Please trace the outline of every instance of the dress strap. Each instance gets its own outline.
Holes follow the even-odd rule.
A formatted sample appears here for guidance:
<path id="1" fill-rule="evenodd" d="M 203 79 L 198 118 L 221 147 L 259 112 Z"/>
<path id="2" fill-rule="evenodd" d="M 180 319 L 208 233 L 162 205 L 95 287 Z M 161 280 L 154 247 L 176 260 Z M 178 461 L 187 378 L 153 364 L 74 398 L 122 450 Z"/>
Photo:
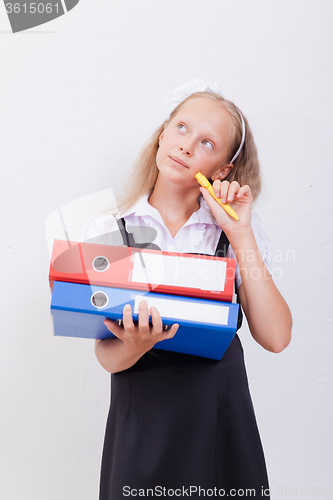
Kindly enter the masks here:
<path id="1" fill-rule="evenodd" d="M 224 231 L 222 231 L 215 251 L 215 256 L 222 257 L 226 257 L 229 245 L 229 241 Z"/>
<path id="2" fill-rule="evenodd" d="M 126 227 L 124 218 L 121 218 L 116 221 L 123 240 L 123 244 L 126 246 L 131 247 L 135 246 L 135 243 L 134 238 L 132 233 L 128 233 Z"/>
<path id="3" fill-rule="evenodd" d="M 137 243 L 136 243 L 134 234 L 127 231 L 125 219 L 123 218 L 120 219 L 116 221 L 120 232 L 122 237 L 124 246 L 126 246 L 134 248 L 142 248 L 142 249 L 146 248 L 150 249 L 161 250 L 159 246 L 151 242 Z"/>

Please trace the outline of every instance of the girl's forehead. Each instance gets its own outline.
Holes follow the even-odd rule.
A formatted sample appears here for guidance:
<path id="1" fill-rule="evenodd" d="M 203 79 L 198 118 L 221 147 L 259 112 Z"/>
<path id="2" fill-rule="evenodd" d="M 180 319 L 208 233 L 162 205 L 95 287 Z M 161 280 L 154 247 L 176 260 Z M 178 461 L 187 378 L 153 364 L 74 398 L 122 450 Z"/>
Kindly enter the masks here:
<path id="1" fill-rule="evenodd" d="M 230 122 L 231 118 L 230 114 L 223 105 L 220 101 L 214 101 L 208 98 L 198 97 L 199 98 L 194 98 L 186 102 L 181 108 L 175 116 L 184 115 L 191 117 L 197 117 L 203 120 L 208 121 Z"/>
<path id="2" fill-rule="evenodd" d="M 193 123 L 206 127 L 214 131 L 222 133 L 223 136 L 227 130 L 230 131 L 231 127 L 231 115 L 226 109 L 220 101 L 215 101 L 200 97 L 194 98 L 186 102 L 181 108 L 175 116 L 174 119 L 185 119 L 193 121 Z"/>

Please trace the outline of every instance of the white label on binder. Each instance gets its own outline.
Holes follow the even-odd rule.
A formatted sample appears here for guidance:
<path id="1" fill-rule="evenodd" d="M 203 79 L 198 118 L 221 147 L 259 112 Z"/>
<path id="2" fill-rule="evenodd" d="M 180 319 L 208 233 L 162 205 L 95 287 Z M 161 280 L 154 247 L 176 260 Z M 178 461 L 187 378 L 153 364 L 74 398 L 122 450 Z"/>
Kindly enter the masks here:
<path id="1" fill-rule="evenodd" d="M 224 291 L 227 265 L 225 261 L 201 258 L 173 256 L 141 252 L 141 257 L 137 251 L 134 255 L 134 261 L 132 277 L 133 282 L 156 284 L 194 288 L 213 291 Z"/>
<path id="2" fill-rule="evenodd" d="M 228 325 L 229 306 L 224 305 L 217 303 L 201 303 L 183 300 L 167 299 L 152 297 L 148 295 L 135 295 L 134 313 L 139 313 L 139 304 L 141 300 L 145 300 L 148 305 L 148 310 L 153 306 L 157 308 L 162 318 L 174 318 L 178 320 L 193 321 L 197 323 L 211 324 Z"/>

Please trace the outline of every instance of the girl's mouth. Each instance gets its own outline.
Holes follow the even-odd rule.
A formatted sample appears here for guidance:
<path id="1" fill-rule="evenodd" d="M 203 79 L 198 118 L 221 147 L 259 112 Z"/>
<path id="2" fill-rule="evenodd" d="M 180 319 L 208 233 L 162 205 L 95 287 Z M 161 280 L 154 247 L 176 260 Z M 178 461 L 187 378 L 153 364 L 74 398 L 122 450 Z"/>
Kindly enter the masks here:
<path id="1" fill-rule="evenodd" d="M 186 168 L 188 168 L 186 164 L 177 157 L 169 156 L 169 157 L 172 161 L 173 162 L 176 164 L 177 164 Z"/>

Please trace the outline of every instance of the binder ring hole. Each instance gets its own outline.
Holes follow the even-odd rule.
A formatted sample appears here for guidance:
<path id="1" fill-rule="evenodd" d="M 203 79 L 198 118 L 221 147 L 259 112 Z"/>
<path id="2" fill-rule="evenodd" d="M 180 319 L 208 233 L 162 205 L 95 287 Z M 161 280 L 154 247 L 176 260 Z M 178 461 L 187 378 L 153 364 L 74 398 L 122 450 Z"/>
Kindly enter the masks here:
<path id="1" fill-rule="evenodd" d="M 104 256 L 98 256 L 94 258 L 92 265 L 95 270 L 99 272 L 103 272 L 107 270 L 108 269 L 110 264 L 108 259 Z"/>
<path id="2" fill-rule="evenodd" d="M 109 300 L 108 297 L 105 292 L 99 291 L 97 291 L 92 295 L 91 300 L 92 305 L 96 307 L 97 308 L 101 308 L 105 307 L 108 303 Z"/>

